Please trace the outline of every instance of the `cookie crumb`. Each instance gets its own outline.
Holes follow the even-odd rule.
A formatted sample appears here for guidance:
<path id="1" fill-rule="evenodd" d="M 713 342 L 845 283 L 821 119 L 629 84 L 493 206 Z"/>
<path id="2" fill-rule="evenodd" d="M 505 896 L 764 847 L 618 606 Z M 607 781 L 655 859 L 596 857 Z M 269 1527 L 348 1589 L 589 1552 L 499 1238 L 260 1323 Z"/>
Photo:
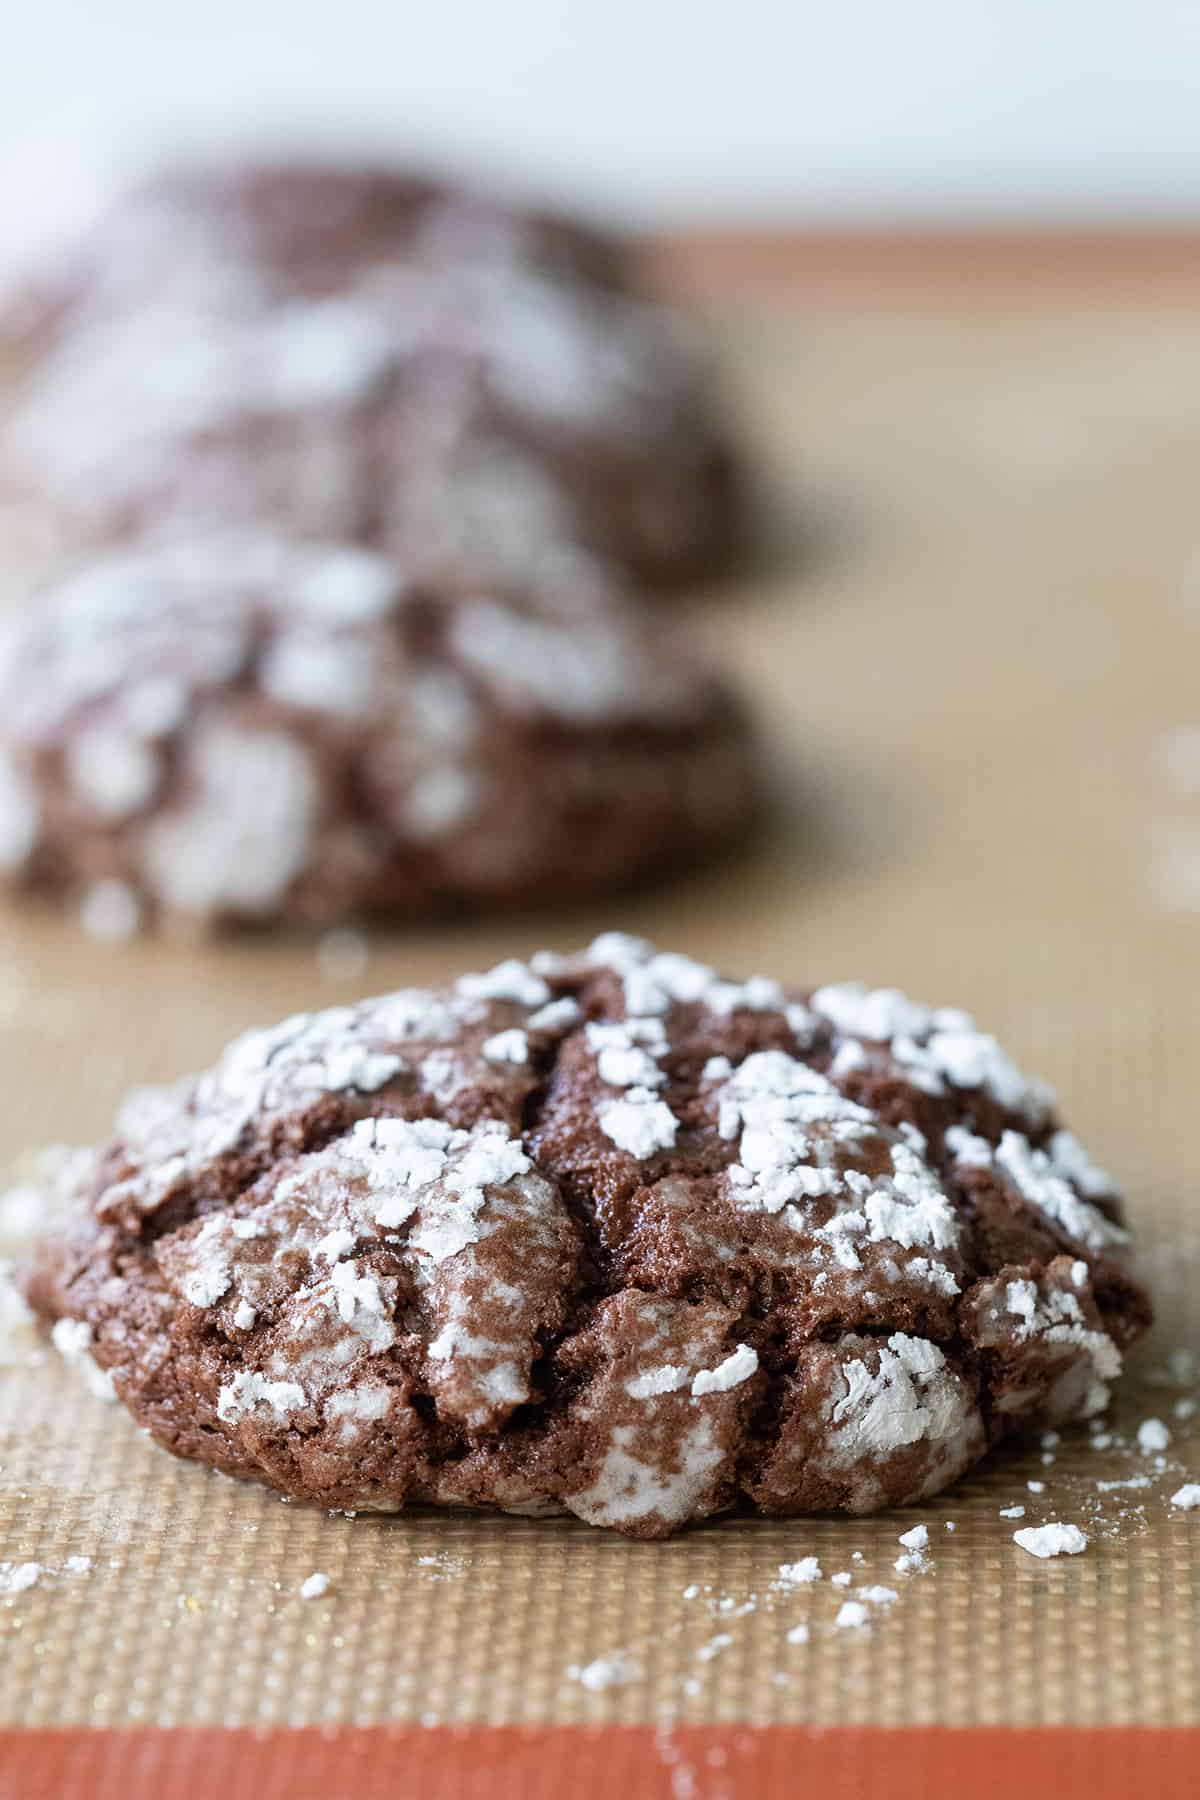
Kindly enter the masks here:
<path id="1" fill-rule="evenodd" d="M 1014 1533 L 1014 1541 L 1026 1552 L 1040 1559 L 1048 1559 L 1063 1555 L 1077 1555 L 1088 1549 L 1089 1538 L 1078 1526 L 1050 1523 L 1043 1526 L 1023 1529 Z"/>

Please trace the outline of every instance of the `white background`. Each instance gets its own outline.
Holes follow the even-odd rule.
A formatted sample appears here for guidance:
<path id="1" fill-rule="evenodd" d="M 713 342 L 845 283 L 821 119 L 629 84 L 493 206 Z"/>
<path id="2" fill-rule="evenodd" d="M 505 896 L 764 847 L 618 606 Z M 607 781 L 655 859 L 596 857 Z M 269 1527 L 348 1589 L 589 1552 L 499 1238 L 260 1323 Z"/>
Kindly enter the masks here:
<path id="1" fill-rule="evenodd" d="M 1200 214 L 1200 0 L 695 0 L 232 0 L 3 0 L 0 10 L 0 157 L 84 139 L 138 152 L 157 138 L 232 144 L 313 137 L 339 147 L 375 146 L 514 173 L 550 190 L 637 218 L 676 221 L 748 218 L 762 221 L 1179 218 Z"/>

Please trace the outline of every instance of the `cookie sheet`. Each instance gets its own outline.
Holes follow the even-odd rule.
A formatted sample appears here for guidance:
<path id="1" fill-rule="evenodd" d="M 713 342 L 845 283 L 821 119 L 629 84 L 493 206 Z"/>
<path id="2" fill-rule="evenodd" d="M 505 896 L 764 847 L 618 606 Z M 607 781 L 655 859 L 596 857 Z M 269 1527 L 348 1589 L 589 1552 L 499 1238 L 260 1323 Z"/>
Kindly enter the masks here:
<path id="1" fill-rule="evenodd" d="M 391 986 L 425 981 L 621 926 L 740 973 L 767 972 L 802 984 L 856 976 L 971 1009 L 1024 1063 L 1059 1087 L 1066 1119 L 1126 1185 L 1161 1317 L 1099 1449 L 1084 1432 L 1003 1454 L 934 1505 L 872 1520 L 720 1521 L 668 1543 L 632 1543 L 576 1524 L 454 1515 L 329 1518 L 168 1458 L 18 1325 L 0 1337 L 0 1562 L 41 1565 L 35 1584 L 0 1596 L 0 1724 L 648 1723 L 1200 1723 L 1200 1517 L 1168 1503 L 1200 1460 L 1200 1211 L 1194 1194 L 1200 969 L 1200 740 L 1169 733 L 1200 722 L 1200 534 L 1194 492 L 1200 412 L 1200 324 L 1192 308 L 1060 293 L 888 304 L 862 287 L 833 307 L 801 289 L 716 304 L 739 404 L 769 471 L 774 516 L 759 563 L 687 613 L 758 698 L 775 791 L 773 819 L 751 852 L 694 880 L 599 911 L 374 937 L 361 975 L 323 971 L 310 941 L 96 946 L 48 911 L 0 912 L 0 1151 L 9 1164 L 37 1145 L 100 1136 L 124 1087 L 203 1065 L 238 1028 Z M 1039 1563 L 1014 1545 L 1013 1530 L 1053 1519 L 1082 1524 L 1092 1540 L 1083 1556 Z M 920 1523 L 929 1530 L 928 1568 L 897 1573 L 898 1537 Z M 859 1628 L 834 1623 L 849 1591 L 890 1587 Z M 1143 1450 L 1135 1434 L 1149 1417 L 1168 1425 L 1166 1451 Z M 816 1555 L 824 1579 L 788 1583 L 780 1567 Z M 314 1572 L 330 1578 L 319 1598 L 300 1593 Z"/>

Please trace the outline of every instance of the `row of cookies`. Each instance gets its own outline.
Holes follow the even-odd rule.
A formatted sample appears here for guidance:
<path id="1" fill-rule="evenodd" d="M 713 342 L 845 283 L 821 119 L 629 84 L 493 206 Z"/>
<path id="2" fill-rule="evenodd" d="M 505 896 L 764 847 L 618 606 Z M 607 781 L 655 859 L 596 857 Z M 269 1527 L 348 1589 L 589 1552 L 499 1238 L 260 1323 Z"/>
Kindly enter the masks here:
<path id="1" fill-rule="evenodd" d="M 213 168 L 162 177 L 127 195 L 60 253 L 0 287 L 0 338 L 25 366 L 17 402 L 0 435 L 0 498 L 47 580 L 5 623 L 0 650 L 0 866 L 22 884 L 72 893 L 105 930 L 151 916 L 200 924 L 421 913 L 591 891 L 677 864 L 730 836 L 751 814 L 754 779 L 747 726 L 736 700 L 628 585 L 677 583 L 715 565 L 736 540 L 742 508 L 738 468 L 703 346 L 690 326 L 644 295 L 631 248 L 592 229 L 394 171 L 292 165 Z"/>

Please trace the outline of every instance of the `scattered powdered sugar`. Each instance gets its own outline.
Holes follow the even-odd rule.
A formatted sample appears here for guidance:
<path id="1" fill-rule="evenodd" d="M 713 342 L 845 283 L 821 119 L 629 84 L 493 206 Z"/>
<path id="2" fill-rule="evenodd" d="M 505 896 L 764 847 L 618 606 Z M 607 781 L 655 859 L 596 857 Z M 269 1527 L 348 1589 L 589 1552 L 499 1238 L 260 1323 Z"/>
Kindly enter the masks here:
<path id="1" fill-rule="evenodd" d="M 36 1585 L 47 1571 L 44 1566 L 36 1562 L 17 1564 L 10 1562 L 0 1562 L 0 1595 L 12 1595 L 26 1591 Z"/>
<path id="2" fill-rule="evenodd" d="M 590 1692 L 602 1692 L 611 1687 L 625 1685 L 639 1678 L 642 1671 L 625 1650 L 618 1650 L 605 1657 L 597 1658 L 585 1665 L 571 1665 L 567 1671 L 568 1677 L 578 1683 Z"/>
<path id="3" fill-rule="evenodd" d="M 414 1566 L 422 1571 L 422 1580 L 438 1583 L 459 1581 L 469 1574 L 471 1566 L 470 1558 L 443 1551 L 420 1555 L 416 1557 Z"/>
<path id="4" fill-rule="evenodd" d="M 822 1576 L 822 1569 L 818 1558 L 814 1556 L 807 1556 L 792 1563 L 780 1565 L 776 1585 L 783 1589 L 797 1585 L 807 1585 L 820 1580 Z"/>
<path id="5" fill-rule="evenodd" d="M 1023 1550 L 1040 1559 L 1048 1559 L 1063 1555 L 1079 1555 L 1087 1549 L 1089 1541 L 1085 1533 L 1077 1526 L 1057 1523 L 1049 1523 L 1042 1526 L 1021 1529 L 1014 1533 L 1014 1540 Z"/>
<path id="6" fill-rule="evenodd" d="M 1172 1506 L 1185 1511 L 1200 1509 L 1200 1483 L 1191 1482 L 1183 1485 L 1171 1497 Z"/>
<path id="7" fill-rule="evenodd" d="M 864 1628 L 869 1622 L 870 1614 L 868 1605 L 862 1601 L 850 1600 L 843 1603 L 834 1619 L 835 1627 L 840 1630 Z"/>
<path id="8" fill-rule="evenodd" d="M 365 973 L 369 960 L 369 942 L 360 931 L 347 927 L 337 927 L 323 934 L 317 944 L 317 963 L 322 976 L 331 981 L 353 980 Z"/>
<path id="9" fill-rule="evenodd" d="M 1148 1455 L 1167 1451 L 1171 1441 L 1171 1434 L 1166 1425 L 1159 1418 L 1148 1418 L 1139 1425 L 1137 1432 L 1137 1443 L 1142 1453 Z"/>
<path id="10" fill-rule="evenodd" d="M 894 1566 L 896 1573 L 903 1575 L 907 1575 L 927 1572 L 932 1567 L 929 1560 L 922 1552 L 903 1552 L 895 1561 Z"/>
<path id="11" fill-rule="evenodd" d="M 331 1579 L 327 1574 L 320 1572 L 314 1572 L 304 1579 L 299 1588 L 300 1596 L 305 1599 L 312 1599 L 324 1596 L 331 1589 Z"/>

